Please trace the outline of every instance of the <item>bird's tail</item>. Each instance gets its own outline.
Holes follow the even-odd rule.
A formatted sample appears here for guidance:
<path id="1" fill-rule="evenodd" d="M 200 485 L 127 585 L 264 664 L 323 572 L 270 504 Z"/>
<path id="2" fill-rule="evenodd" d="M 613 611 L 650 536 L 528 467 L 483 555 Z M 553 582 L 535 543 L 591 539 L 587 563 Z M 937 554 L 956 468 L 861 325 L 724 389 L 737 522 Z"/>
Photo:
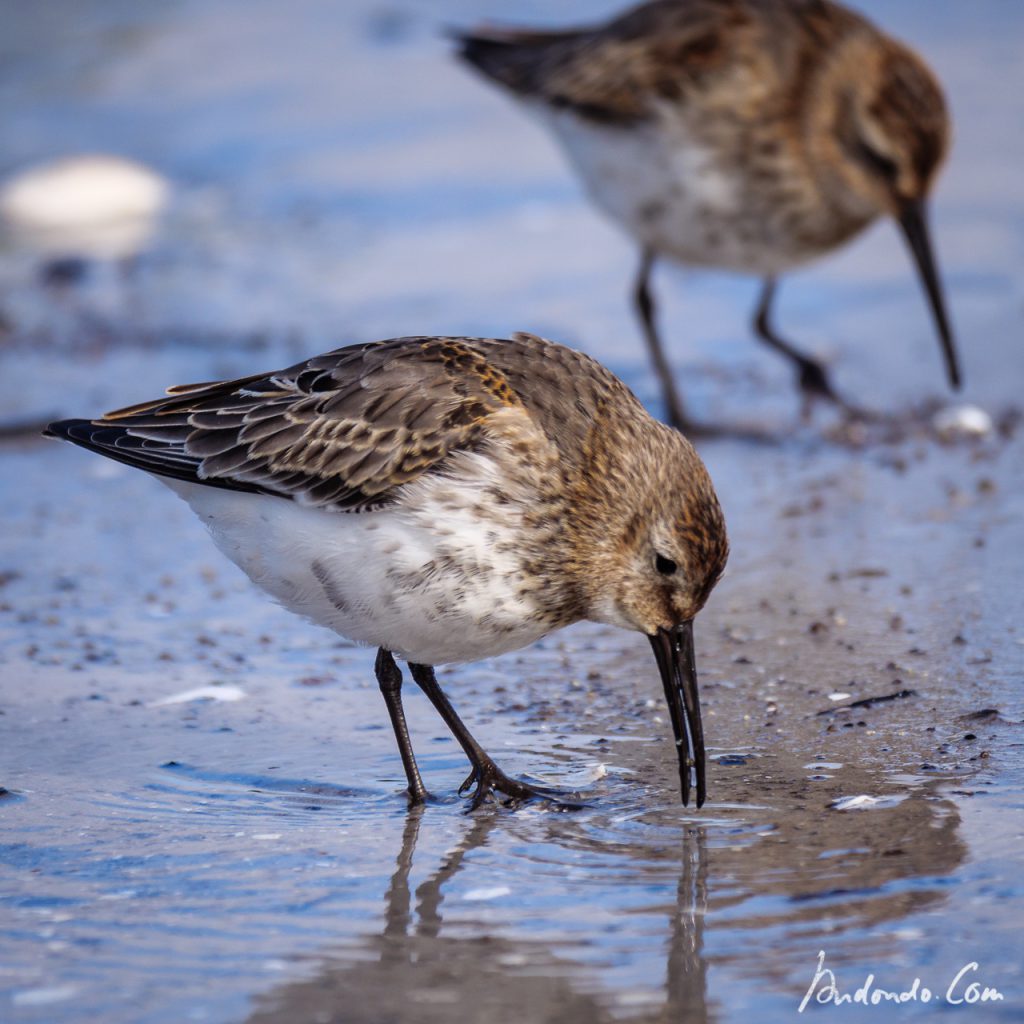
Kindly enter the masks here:
<path id="1" fill-rule="evenodd" d="M 453 31 L 449 33 L 457 45 L 457 52 L 460 57 L 490 79 L 521 95 L 530 95 L 541 91 L 545 68 L 549 65 L 550 57 L 561 48 L 563 43 L 576 34 L 571 32 L 540 32 L 523 30 L 483 27 L 471 32 Z"/>
<path id="2" fill-rule="evenodd" d="M 194 482 L 198 480 L 199 459 L 186 454 L 180 442 L 189 429 L 174 424 L 165 429 L 166 438 L 140 436 L 121 424 L 104 420 L 68 419 L 50 423 L 43 431 L 43 436 L 64 440 L 118 462 L 158 475 Z"/>
<path id="3" fill-rule="evenodd" d="M 91 421 L 80 419 L 69 419 L 49 423 L 42 431 L 42 436 L 63 440 L 67 440 L 85 447 L 90 447 L 84 439 L 84 429 L 92 426 Z"/>

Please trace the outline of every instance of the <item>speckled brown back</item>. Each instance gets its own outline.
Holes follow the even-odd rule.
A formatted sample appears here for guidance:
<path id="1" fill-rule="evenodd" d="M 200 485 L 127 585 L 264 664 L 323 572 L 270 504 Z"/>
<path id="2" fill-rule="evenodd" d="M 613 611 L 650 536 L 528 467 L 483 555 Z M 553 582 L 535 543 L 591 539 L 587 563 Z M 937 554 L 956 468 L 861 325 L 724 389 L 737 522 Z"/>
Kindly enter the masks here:
<path id="1" fill-rule="evenodd" d="M 52 425 L 51 432 L 118 460 L 158 474 L 229 488 L 278 494 L 314 506 L 354 511 L 390 503 L 396 489 L 438 466 L 452 453 L 476 449 L 487 440 L 492 416 L 511 407 L 524 408 L 565 454 L 568 469 L 579 463 L 579 453 L 599 408 L 613 399 L 642 409 L 625 386 L 591 358 L 527 334 L 508 339 L 409 337 L 339 349 L 269 374 L 170 389 L 169 397 L 119 410 L 93 421 L 77 420 Z"/>

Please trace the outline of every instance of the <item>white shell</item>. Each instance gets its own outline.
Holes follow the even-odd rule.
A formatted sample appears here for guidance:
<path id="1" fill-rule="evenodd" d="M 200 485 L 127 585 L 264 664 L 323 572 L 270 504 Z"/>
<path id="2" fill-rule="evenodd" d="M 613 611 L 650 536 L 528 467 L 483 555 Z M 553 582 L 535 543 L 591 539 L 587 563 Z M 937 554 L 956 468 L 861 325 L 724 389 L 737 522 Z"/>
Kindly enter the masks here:
<path id="1" fill-rule="evenodd" d="M 863 810 L 875 808 L 888 808 L 898 805 L 906 798 L 902 795 L 875 796 L 864 794 L 838 798 L 829 805 L 832 809 L 840 811 L 857 810 Z"/>
<path id="2" fill-rule="evenodd" d="M 973 405 L 962 405 L 945 408 L 934 415 L 932 422 L 933 428 L 939 436 L 948 439 L 967 437 L 981 438 L 990 435 L 994 429 L 992 418 L 985 410 Z"/>
<path id="3" fill-rule="evenodd" d="M 18 245 L 49 255 L 76 256 L 103 259 L 122 259 L 136 255 L 148 245 L 171 192 L 165 179 L 141 164 L 115 156 L 98 154 L 67 157 L 26 169 L 4 183 L 0 191 L 0 214 L 6 234 Z"/>

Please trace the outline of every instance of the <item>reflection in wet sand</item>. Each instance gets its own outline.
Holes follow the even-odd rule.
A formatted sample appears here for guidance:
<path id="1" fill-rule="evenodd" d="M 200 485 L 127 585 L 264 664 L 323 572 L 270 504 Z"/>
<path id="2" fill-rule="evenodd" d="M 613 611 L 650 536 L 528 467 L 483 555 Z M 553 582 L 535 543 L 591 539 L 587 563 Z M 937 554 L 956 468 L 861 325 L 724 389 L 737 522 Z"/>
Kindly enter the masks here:
<path id="1" fill-rule="evenodd" d="M 910 913 L 941 903 L 945 894 L 938 880 L 952 872 L 965 856 L 955 805 L 924 788 L 909 793 L 897 807 L 868 813 L 807 810 L 801 815 L 772 814 L 778 821 L 753 833 L 743 824 L 703 826 L 669 821 L 670 814 L 639 815 L 649 826 L 649 845 L 644 850 L 612 842 L 606 820 L 582 815 L 543 815 L 525 819 L 496 810 L 468 819 L 460 840 L 420 885 L 412 886 L 420 830 L 437 825 L 432 808 L 410 810 L 384 901 L 383 929 L 325 962 L 315 978 L 279 987 L 261 998 L 248 1024 L 294 1021 L 450 1021 L 463 1016 L 495 1022 L 528 1020 L 603 1021 L 622 1016 L 653 1022 L 716 1020 L 716 1000 L 708 996 L 708 971 L 726 964 L 765 991 L 798 1001 L 804 973 L 811 971 L 820 947 L 836 959 L 868 954 L 884 962 L 896 955 L 893 925 Z M 528 929 L 529 908 L 515 903 L 517 890 L 550 868 L 554 858 L 588 850 L 588 875 L 618 876 L 621 890 L 673 892 L 673 902 L 650 907 L 619 905 L 619 928 L 635 934 L 635 922 L 652 916 L 667 939 L 662 988 L 608 991 L 598 969 L 584 967 L 573 955 L 578 943 L 589 941 L 567 920 L 561 942 L 514 938 Z M 446 920 L 444 900 L 461 872 L 469 872 L 479 899 L 511 894 L 509 901 L 494 901 L 501 910 L 466 916 L 464 899 Z M 492 875 L 473 854 L 487 847 L 502 851 L 502 871 Z M 613 960 L 617 954 L 614 936 L 593 937 Z M 578 897 L 585 906 L 592 879 L 582 881 Z M 620 859 L 636 867 L 623 873 Z M 767 948 L 762 936 L 776 936 Z M 563 885 L 573 885 L 568 869 Z"/>
<path id="2" fill-rule="evenodd" d="M 658 1020 L 703 1022 L 708 1020 L 707 999 L 707 964 L 704 957 L 704 927 L 708 906 L 707 876 L 708 862 L 706 829 L 700 826 L 684 836 L 676 904 L 670 911 L 672 925 L 667 964 L 666 999 L 664 1010 Z"/>
<path id="3" fill-rule="evenodd" d="M 416 889 L 414 910 L 410 880 L 417 839 L 425 811 L 422 807 L 409 811 L 393 875 L 385 896 L 384 926 L 380 935 L 367 938 L 344 963 L 328 963 L 313 980 L 286 985 L 257 1000 L 260 1007 L 249 1019 L 249 1024 L 282 1024 L 299 1020 L 375 1024 L 387 1020 L 448 1023 L 453 1020 L 486 1020 L 493 1024 L 519 1024 L 523 1021 L 557 1020 L 606 1022 L 612 1019 L 594 998 L 577 992 L 572 983 L 573 964 L 563 962 L 539 945 L 512 941 L 488 933 L 465 937 L 442 935 L 444 887 L 466 864 L 466 856 L 483 846 L 502 815 L 482 813 L 471 820 L 460 843 Z"/>

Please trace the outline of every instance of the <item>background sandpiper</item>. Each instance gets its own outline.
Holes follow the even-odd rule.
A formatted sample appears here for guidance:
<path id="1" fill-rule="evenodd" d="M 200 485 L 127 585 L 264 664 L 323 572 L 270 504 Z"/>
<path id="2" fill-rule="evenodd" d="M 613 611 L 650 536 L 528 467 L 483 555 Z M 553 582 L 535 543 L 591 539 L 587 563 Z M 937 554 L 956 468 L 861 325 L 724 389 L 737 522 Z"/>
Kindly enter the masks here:
<path id="1" fill-rule="evenodd" d="M 959 388 L 960 372 L 928 230 L 926 200 L 949 143 L 949 121 L 940 87 L 920 57 L 854 12 L 828 0 L 654 0 L 596 27 L 556 32 L 487 28 L 460 36 L 461 56 L 540 115 L 560 140 L 593 201 L 640 243 L 642 256 L 633 296 L 672 424 L 692 430 L 659 337 L 649 277 L 659 256 L 688 265 L 727 269 L 761 276 L 764 284 L 752 324 L 759 338 L 793 363 L 803 395 L 841 402 L 822 365 L 777 334 L 771 314 L 778 276 L 846 243 L 880 216 L 892 216 L 901 225 L 932 308 L 951 386 Z"/>
<path id="2" fill-rule="evenodd" d="M 473 767 L 460 792 L 473 788 L 473 808 L 495 789 L 514 801 L 544 793 L 501 772 L 462 723 L 436 681 L 432 665 L 473 660 L 520 648 L 561 627 L 586 618 L 640 631 L 649 636 L 660 670 L 675 736 L 684 805 L 695 780 L 697 806 L 705 801 L 704 750 L 691 627 L 726 565 L 727 543 L 722 514 L 707 472 L 688 440 L 650 417 L 623 383 L 590 357 L 528 334 L 510 340 L 414 337 L 342 348 L 271 374 L 171 388 L 167 397 L 88 420 L 54 422 L 47 432 L 158 476 L 191 505 L 224 553 L 284 606 L 357 642 L 378 647 L 376 673 L 398 741 L 413 803 L 428 797 L 412 752 L 401 699 L 400 656 L 464 749 Z"/>

